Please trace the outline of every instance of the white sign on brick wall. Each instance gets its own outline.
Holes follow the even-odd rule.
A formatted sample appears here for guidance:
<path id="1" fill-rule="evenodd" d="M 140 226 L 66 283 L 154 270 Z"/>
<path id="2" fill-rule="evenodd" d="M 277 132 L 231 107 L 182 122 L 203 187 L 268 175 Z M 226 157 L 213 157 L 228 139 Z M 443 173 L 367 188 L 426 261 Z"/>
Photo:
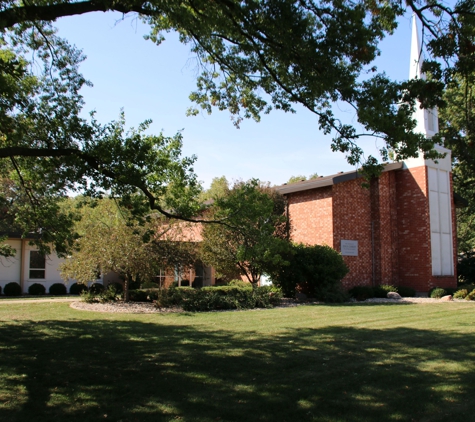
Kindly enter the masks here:
<path id="1" fill-rule="evenodd" d="M 358 241 L 354 240 L 341 240 L 341 254 L 344 256 L 358 256 Z"/>

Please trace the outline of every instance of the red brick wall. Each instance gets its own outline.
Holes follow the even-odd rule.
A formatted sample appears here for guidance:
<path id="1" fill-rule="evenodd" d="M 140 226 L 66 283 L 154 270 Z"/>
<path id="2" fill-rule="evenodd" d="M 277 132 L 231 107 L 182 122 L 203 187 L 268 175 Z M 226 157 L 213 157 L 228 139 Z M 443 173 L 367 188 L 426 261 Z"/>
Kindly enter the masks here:
<path id="1" fill-rule="evenodd" d="M 324 244 L 333 247 L 333 228 L 332 205 L 332 187 L 325 187 L 323 188 L 309 190 L 288 195 L 288 200 L 289 214 L 291 221 L 291 237 L 294 242 L 312 245 L 317 244 Z"/>
<path id="2" fill-rule="evenodd" d="M 377 215 L 374 215 L 373 220 L 375 226 L 378 230 L 375 234 L 375 240 L 379 238 L 379 250 L 375 247 L 375 260 L 379 270 L 378 277 L 375 281 L 375 284 L 397 284 L 399 279 L 398 268 L 398 259 L 397 220 L 397 202 L 396 179 L 396 172 L 384 172 L 378 180 L 378 194 L 379 198 Z"/>
<path id="3" fill-rule="evenodd" d="M 371 234 L 371 212 L 370 189 L 361 187 L 362 180 L 358 179 L 333 185 L 333 241 L 334 247 L 337 251 L 341 251 L 341 240 L 358 240 L 358 256 L 343 256 L 344 260 L 350 270 L 343 280 L 343 284 L 346 289 L 356 285 L 371 285 L 372 281 L 372 257 Z"/>
<path id="4" fill-rule="evenodd" d="M 426 292 L 433 286 L 456 287 L 456 277 L 433 277 L 432 273 L 427 170 L 425 166 L 409 169 L 386 172 L 368 188 L 361 187 L 361 179 L 348 181 L 331 186 L 287 195 L 292 226 L 292 240 L 308 244 L 326 244 L 340 251 L 341 240 L 358 240 L 358 257 L 345 256 L 344 259 L 350 270 L 349 274 L 342 280 L 346 289 L 356 285 L 389 284 L 411 287 L 421 292 Z M 456 233 L 454 208 L 452 214 L 453 233 Z M 456 238 L 454 234 L 454 264 L 456 261 Z M 374 238 L 374 269 L 373 266 L 373 247 L 372 234 Z"/>

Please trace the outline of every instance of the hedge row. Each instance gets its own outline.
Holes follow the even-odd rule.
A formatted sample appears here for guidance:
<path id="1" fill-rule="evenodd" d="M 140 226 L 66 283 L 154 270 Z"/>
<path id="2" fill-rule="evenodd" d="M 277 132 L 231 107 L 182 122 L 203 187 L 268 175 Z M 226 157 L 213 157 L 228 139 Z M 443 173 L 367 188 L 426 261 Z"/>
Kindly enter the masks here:
<path id="1" fill-rule="evenodd" d="M 269 286 L 265 286 L 256 288 L 248 287 L 226 286 L 195 288 L 189 287 L 171 287 L 167 289 L 138 289 L 129 291 L 130 301 L 139 302 L 154 302 L 156 306 L 165 308 L 177 306 L 181 307 L 186 311 L 199 312 L 217 310 L 240 309 L 269 308 L 278 305 L 282 298 L 282 293 L 280 289 Z M 117 300 L 120 294 L 112 289 L 108 289 L 97 294 L 89 292 L 82 295 L 83 299 L 88 302 L 108 302 Z"/>
<path id="2" fill-rule="evenodd" d="M 6 284 L 3 290 L 3 294 L 6 296 L 22 296 L 22 290 L 20 284 L 16 282 L 11 282 Z M 53 295 L 64 295 L 68 294 L 66 285 L 62 283 L 56 283 L 51 285 L 48 291 L 48 294 Z M 46 289 L 44 285 L 40 283 L 35 283 L 30 285 L 28 289 L 28 294 L 33 295 L 42 295 L 46 294 Z M 75 283 L 70 286 L 69 293 L 71 294 L 78 295 L 85 291 L 89 290 L 86 285 Z M 90 288 L 94 291 L 99 291 L 104 288 L 100 283 L 93 283 Z M 0 286 L 0 295 L 2 291 Z"/>

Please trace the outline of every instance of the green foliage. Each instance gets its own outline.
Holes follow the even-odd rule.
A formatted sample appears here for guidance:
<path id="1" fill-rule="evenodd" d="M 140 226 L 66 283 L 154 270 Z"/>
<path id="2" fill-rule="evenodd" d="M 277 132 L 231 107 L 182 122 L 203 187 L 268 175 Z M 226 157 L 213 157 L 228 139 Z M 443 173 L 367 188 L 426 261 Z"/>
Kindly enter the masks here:
<path id="1" fill-rule="evenodd" d="M 216 198 L 209 212 L 211 219 L 221 221 L 216 224 L 206 224 L 202 230 L 203 239 L 201 250 L 202 261 L 215 268 L 218 274 L 235 276 L 236 272 L 246 277 L 248 281 L 256 286 L 262 274 L 271 272 L 288 262 L 283 258 L 289 247 L 288 236 L 289 232 L 288 221 L 284 214 L 285 210 L 284 198 L 269 186 L 261 183 L 255 179 L 245 182 L 237 182 L 225 196 Z"/>
<path id="2" fill-rule="evenodd" d="M 205 201 L 213 200 L 224 196 L 228 194 L 229 190 L 229 183 L 225 176 L 220 176 L 222 177 L 217 177 L 213 178 L 208 190 L 204 191 L 200 194 L 200 200 L 204 202 Z"/>
<path id="3" fill-rule="evenodd" d="M 103 284 L 99 283 L 93 283 L 89 288 L 89 292 L 95 294 L 103 292 L 105 289 Z"/>
<path id="4" fill-rule="evenodd" d="M 54 295 L 65 295 L 67 294 L 67 290 L 66 286 L 62 283 L 55 283 L 51 285 L 49 289 L 49 294 Z"/>
<path id="5" fill-rule="evenodd" d="M 277 271 L 270 274 L 274 284 L 280 287 L 286 297 L 293 297 L 297 290 L 306 294 L 319 300 L 328 301 L 337 299 L 342 301 L 344 297 L 342 293 L 341 282 L 344 276 L 348 273 L 348 269 L 341 255 L 333 249 L 325 245 L 320 245 L 308 246 L 301 244 L 292 245 L 288 258 L 290 264 L 281 268 Z"/>
<path id="6" fill-rule="evenodd" d="M 467 295 L 465 299 L 468 300 L 475 300 L 475 289 L 473 290 Z"/>
<path id="7" fill-rule="evenodd" d="M 120 274 L 124 281 L 124 299 L 128 301 L 128 291 L 132 282 L 137 282 L 140 288 L 139 280 L 149 280 L 159 273 L 160 268 L 191 265 L 196 259 L 196 242 L 181 242 L 188 227 L 175 221 L 166 220 L 155 216 L 148 221 L 140 222 L 133 218 L 129 210 L 121 207 L 110 197 L 92 202 L 94 206 L 84 208 L 82 220 L 76 224 L 76 228 L 81 237 L 76 242 L 76 250 L 68 260 L 61 265 L 61 276 L 65 279 L 74 279 L 84 283 L 97 279 L 98 267 L 104 273 L 113 272 Z"/>
<path id="8" fill-rule="evenodd" d="M 134 290 L 130 290 L 129 294 L 130 294 L 129 300 L 133 302 L 150 302 L 148 291 L 145 289 L 136 289 Z"/>
<path id="9" fill-rule="evenodd" d="M 31 285 L 30 285 L 28 289 L 28 293 L 31 295 L 44 295 L 46 291 L 45 286 L 39 283 L 35 283 Z"/>
<path id="10" fill-rule="evenodd" d="M 286 183 L 286 184 L 290 184 L 298 182 L 303 181 L 309 180 L 316 179 L 319 177 L 317 173 L 314 173 L 307 177 L 308 176 L 299 175 L 295 176 L 291 176 L 287 182 Z"/>
<path id="11" fill-rule="evenodd" d="M 231 286 L 245 288 L 251 287 L 251 284 L 248 282 L 244 281 L 240 279 L 232 279 L 228 284 L 228 286 Z"/>
<path id="12" fill-rule="evenodd" d="M 226 286 L 214 286 L 197 289 L 189 288 L 174 288 L 164 289 L 160 291 L 157 299 L 157 306 L 162 307 L 181 306 L 185 311 L 200 312 L 219 310 L 240 309 L 269 308 L 278 305 L 282 297 L 281 290 L 274 287 L 268 286 L 253 288 L 250 286 L 246 287 Z"/>
<path id="13" fill-rule="evenodd" d="M 81 283 L 73 283 L 70 287 L 70 289 L 69 293 L 73 295 L 79 295 L 83 292 L 88 290 L 88 288 L 85 284 Z"/>
<path id="14" fill-rule="evenodd" d="M 157 288 L 159 287 L 157 283 L 149 281 L 148 281 L 140 284 L 140 289 L 152 289 Z M 137 289 L 130 289 L 133 290 L 139 290 Z"/>
<path id="15" fill-rule="evenodd" d="M 397 292 L 398 294 L 398 288 L 394 287 L 396 286 L 382 284 L 384 285 L 380 285 L 373 288 L 373 292 L 374 296 L 372 297 L 381 298 L 387 298 L 387 293 L 390 292 Z"/>
<path id="16" fill-rule="evenodd" d="M 122 284 L 118 282 L 113 282 L 108 285 L 107 288 L 111 288 L 115 289 L 115 291 L 119 294 L 121 294 L 122 293 L 124 289 Z"/>
<path id="17" fill-rule="evenodd" d="M 374 294 L 373 288 L 370 286 L 355 286 L 348 291 L 348 292 L 352 298 L 353 298 L 359 301 L 364 301 L 367 299 L 375 297 Z"/>
<path id="18" fill-rule="evenodd" d="M 429 291 L 429 297 L 432 298 L 440 299 L 441 298 L 447 294 L 445 289 L 437 287 L 433 288 Z"/>
<path id="19" fill-rule="evenodd" d="M 454 299 L 465 299 L 469 293 L 470 292 L 466 289 L 460 289 L 456 291 L 453 296 Z"/>
<path id="20" fill-rule="evenodd" d="M 457 266 L 457 271 L 458 281 L 460 284 L 465 283 L 475 283 L 475 254 L 472 252 L 464 254 L 458 261 Z"/>
<path id="21" fill-rule="evenodd" d="M 399 286 L 397 287 L 397 291 L 401 296 L 402 297 L 414 297 L 416 296 L 416 292 L 415 289 L 408 287 L 403 286 Z"/>
<path id="22" fill-rule="evenodd" d="M 7 296 L 21 296 L 22 292 L 20 284 L 16 282 L 9 282 L 11 283 L 7 283 L 4 287 L 4 295 Z"/>

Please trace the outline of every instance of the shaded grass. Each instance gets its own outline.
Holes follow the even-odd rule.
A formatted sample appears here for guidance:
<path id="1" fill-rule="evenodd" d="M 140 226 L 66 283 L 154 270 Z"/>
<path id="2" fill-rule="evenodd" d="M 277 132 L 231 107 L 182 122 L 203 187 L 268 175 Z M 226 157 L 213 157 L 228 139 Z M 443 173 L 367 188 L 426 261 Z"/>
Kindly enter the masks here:
<path id="1" fill-rule="evenodd" d="M 109 314 L 75 311 L 66 304 L 32 304 L 4 306 L 0 307 L 0 419 L 7 421 L 98 420 L 129 421 L 255 421 L 467 421 L 475 411 L 475 316 L 473 304 L 375 305 L 309 306 L 285 309 L 198 314 L 140 315 Z"/>

